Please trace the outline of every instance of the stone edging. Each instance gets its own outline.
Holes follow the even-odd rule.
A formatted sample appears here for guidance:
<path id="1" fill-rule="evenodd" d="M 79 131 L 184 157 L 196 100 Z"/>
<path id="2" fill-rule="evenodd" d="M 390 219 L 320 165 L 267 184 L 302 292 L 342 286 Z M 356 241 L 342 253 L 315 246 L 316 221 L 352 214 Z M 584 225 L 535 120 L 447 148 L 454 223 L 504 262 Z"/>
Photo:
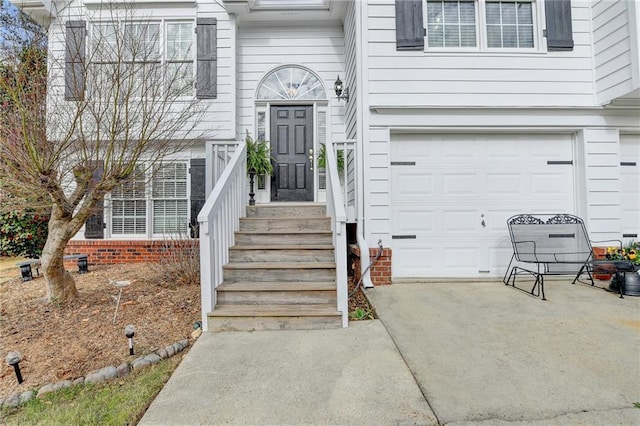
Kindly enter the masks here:
<path id="1" fill-rule="evenodd" d="M 109 366 L 90 372 L 84 377 L 80 377 L 72 381 L 66 380 L 55 383 L 49 383 L 39 388 L 37 392 L 33 390 L 29 390 L 22 393 L 16 393 L 11 395 L 4 400 L 0 398 L 0 408 L 5 407 L 16 407 L 27 402 L 35 397 L 42 398 L 47 394 L 73 385 L 84 384 L 93 384 L 116 378 L 124 377 L 130 374 L 132 370 L 139 370 L 182 352 L 185 348 L 189 346 L 189 339 L 183 339 L 173 344 L 157 350 L 145 356 L 139 357 L 129 363 L 123 363 L 117 367 L 113 366 Z"/>

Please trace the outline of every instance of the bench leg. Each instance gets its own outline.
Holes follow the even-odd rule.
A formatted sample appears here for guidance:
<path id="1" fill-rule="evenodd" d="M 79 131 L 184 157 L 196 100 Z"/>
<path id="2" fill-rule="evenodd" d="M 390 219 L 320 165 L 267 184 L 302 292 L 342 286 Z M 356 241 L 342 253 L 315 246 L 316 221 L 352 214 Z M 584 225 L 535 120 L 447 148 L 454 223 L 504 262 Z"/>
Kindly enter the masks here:
<path id="1" fill-rule="evenodd" d="M 88 261 L 87 257 L 80 257 L 77 262 L 78 270 L 79 274 L 83 274 L 88 272 Z"/>
<path id="2" fill-rule="evenodd" d="M 31 265 L 22 265 L 24 266 L 20 266 L 21 270 L 22 280 L 24 282 L 29 281 L 33 279 Z"/>

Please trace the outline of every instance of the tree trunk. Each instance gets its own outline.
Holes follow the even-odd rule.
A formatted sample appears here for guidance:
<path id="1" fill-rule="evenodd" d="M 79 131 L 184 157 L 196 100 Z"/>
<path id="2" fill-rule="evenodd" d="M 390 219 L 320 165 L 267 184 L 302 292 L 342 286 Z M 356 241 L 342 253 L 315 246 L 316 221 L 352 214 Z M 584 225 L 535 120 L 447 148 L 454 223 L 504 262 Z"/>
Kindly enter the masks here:
<path id="1" fill-rule="evenodd" d="M 63 259 L 64 255 L 64 249 L 71 237 L 70 228 L 71 216 L 67 216 L 61 213 L 60 209 L 54 206 L 52 212 L 49 222 L 48 230 L 48 236 L 42 253 L 41 260 L 43 273 L 47 286 L 47 301 L 67 302 L 78 297 L 78 292 L 73 278 L 70 273 L 65 270 Z"/>

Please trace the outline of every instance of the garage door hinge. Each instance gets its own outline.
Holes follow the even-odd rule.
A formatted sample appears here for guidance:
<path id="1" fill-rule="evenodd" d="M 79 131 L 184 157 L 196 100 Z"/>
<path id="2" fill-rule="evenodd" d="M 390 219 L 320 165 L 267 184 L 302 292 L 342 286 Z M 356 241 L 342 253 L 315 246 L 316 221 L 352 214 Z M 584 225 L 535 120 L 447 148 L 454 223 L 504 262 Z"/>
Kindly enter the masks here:
<path id="1" fill-rule="evenodd" d="M 636 233 L 630 233 L 628 234 L 623 234 L 623 238 L 637 238 L 638 236 L 638 234 Z"/>
<path id="2" fill-rule="evenodd" d="M 413 161 L 391 161 L 391 165 L 394 166 L 415 166 L 417 162 Z"/>
<path id="3" fill-rule="evenodd" d="M 635 166 L 638 164 L 635 162 L 620 162 L 620 166 Z"/>
<path id="4" fill-rule="evenodd" d="M 547 163 L 549 165 L 572 165 L 574 161 L 570 160 L 548 160 Z"/>
<path id="5" fill-rule="evenodd" d="M 392 235 L 392 239 L 416 239 L 416 235 Z"/>

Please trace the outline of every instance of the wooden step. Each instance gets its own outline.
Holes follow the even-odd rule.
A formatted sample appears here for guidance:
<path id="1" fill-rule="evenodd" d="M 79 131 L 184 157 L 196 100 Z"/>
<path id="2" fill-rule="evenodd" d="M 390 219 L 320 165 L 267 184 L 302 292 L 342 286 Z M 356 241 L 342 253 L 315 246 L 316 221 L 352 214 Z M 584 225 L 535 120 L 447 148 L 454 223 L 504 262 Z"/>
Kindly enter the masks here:
<path id="1" fill-rule="evenodd" d="M 240 262 L 236 263 L 230 263 L 224 266 L 224 282 L 236 282 L 257 280 L 269 282 L 278 281 L 334 281 L 336 276 L 335 267 L 335 262 Z"/>
<path id="2" fill-rule="evenodd" d="M 306 329 L 339 328 L 341 324 L 341 316 L 334 304 L 321 304 L 305 305 L 297 304 L 295 305 L 220 305 L 212 312 L 208 313 L 208 329 L 213 332 L 230 331 L 279 330 L 286 329 Z"/>
<path id="3" fill-rule="evenodd" d="M 336 284 L 332 282 L 239 282 L 237 283 L 224 283 L 217 288 L 217 304 L 222 305 L 230 304 L 253 305 L 260 304 L 273 305 L 278 304 L 283 305 L 306 304 L 330 304 L 335 306 L 337 302 Z"/>
<path id="4" fill-rule="evenodd" d="M 285 231 L 289 233 L 297 231 L 309 231 L 313 230 L 324 231 L 330 231 L 331 227 L 330 218 L 326 217 L 286 217 L 249 217 L 240 219 L 240 231 Z"/>
<path id="5" fill-rule="evenodd" d="M 229 262 L 310 262 L 314 261 L 321 262 L 331 262 L 335 261 L 334 249 L 278 249 L 268 248 L 264 249 L 254 248 L 247 248 L 242 248 L 235 248 L 229 251 Z"/>
<path id="6" fill-rule="evenodd" d="M 239 231 L 235 233 L 235 243 L 238 245 L 332 245 L 332 231 L 298 231 L 293 233 L 285 231 Z"/>
<path id="7" fill-rule="evenodd" d="M 335 262 L 257 262 L 245 263 L 239 262 L 241 263 L 229 263 L 223 267 L 229 270 L 236 269 L 234 270 L 253 269 L 328 269 L 335 268 Z"/>
<path id="8" fill-rule="evenodd" d="M 247 206 L 246 212 L 248 217 L 323 217 L 327 216 L 325 204 L 305 203 L 272 203 L 263 205 Z"/>

